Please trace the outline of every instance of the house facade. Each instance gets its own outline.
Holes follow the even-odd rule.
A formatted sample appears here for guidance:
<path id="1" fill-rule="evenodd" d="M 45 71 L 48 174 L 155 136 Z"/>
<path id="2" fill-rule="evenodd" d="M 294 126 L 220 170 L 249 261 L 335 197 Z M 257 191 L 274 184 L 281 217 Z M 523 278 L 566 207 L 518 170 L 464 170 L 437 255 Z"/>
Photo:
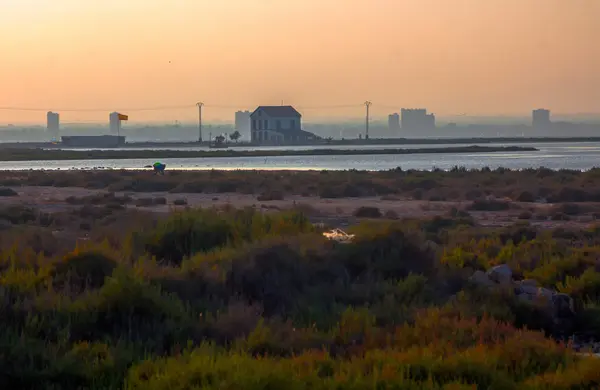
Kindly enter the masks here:
<path id="1" fill-rule="evenodd" d="M 296 109 L 291 106 L 260 106 L 250 115 L 251 123 L 251 142 L 258 144 L 281 144 L 300 143 L 310 141 L 318 138 L 313 134 L 302 130 L 301 115 Z"/>

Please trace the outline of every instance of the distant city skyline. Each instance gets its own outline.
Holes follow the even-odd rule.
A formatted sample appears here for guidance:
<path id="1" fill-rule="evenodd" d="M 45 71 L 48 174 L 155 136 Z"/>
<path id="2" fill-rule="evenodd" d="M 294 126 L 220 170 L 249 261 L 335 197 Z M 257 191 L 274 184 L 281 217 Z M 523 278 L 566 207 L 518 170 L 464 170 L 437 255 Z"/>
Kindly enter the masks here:
<path id="1" fill-rule="evenodd" d="M 490 115 L 523 115 L 542 105 L 556 113 L 600 112 L 600 22 L 600 0 L 398 0 L 316 0 L 256 1 L 240 0 L 213 1 L 116 0 L 94 1 L 66 0 L 2 0 L 0 4 L 0 35 L 11 39 L 0 39 L 0 106 L 37 107 L 59 112 L 61 107 L 105 107 L 119 111 L 127 107 L 206 104 L 206 120 L 232 120 L 233 112 L 263 105 L 285 103 L 307 107 L 372 102 L 372 117 L 383 117 L 404 107 L 425 107 L 439 117 L 451 114 Z M 147 111 L 132 114 L 132 121 L 195 120 L 194 109 L 173 112 Z M 43 115 L 25 111 L 0 111 L 0 123 L 43 122 Z M 305 117 L 361 118 L 362 110 L 352 108 L 305 111 Z M 79 114 L 61 112 L 61 121 L 105 119 L 106 112 Z M 229 109 L 209 109 L 210 103 L 230 106 L 243 105 Z M 395 105 L 389 108 L 380 107 L 383 103 Z"/>
<path id="2" fill-rule="evenodd" d="M 473 115 L 466 113 L 451 115 L 437 114 L 434 109 L 424 108 L 429 113 L 435 115 L 436 120 L 443 123 L 491 123 L 509 121 L 517 123 L 527 123 L 531 122 L 532 109 L 526 110 L 519 114 Z M 193 124 L 198 121 L 193 114 L 197 115 L 197 108 L 191 107 L 186 110 L 191 111 L 193 115 L 175 116 L 163 113 L 162 118 L 151 120 L 140 119 L 135 110 L 130 116 L 130 126 L 156 125 Z M 82 119 L 89 114 L 83 110 L 83 118 L 79 112 L 54 110 L 61 118 L 61 126 L 75 126 L 79 125 L 102 126 L 109 126 L 107 119 L 108 111 L 104 113 L 93 112 L 97 117 L 99 113 L 99 119 Z M 364 122 L 364 105 L 354 107 L 352 116 L 314 115 L 313 108 L 306 111 L 301 110 L 308 123 L 323 123 Z M 600 113 L 562 113 L 549 110 L 553 118 L 560 120 L 571 120 L 577 122 L 600 122 Z M 29 110 L 31 119 L 22 121 L 0 121 L 0 128 L 10 125 L 21 126 L 46 126 L 47 112 L 40 109 L 33 116 Z M 242 109 L 238 110 L 228 109 L 230 115 L 206 120 L 205 124 L 235 124 L 237 115 L 242 112 L 252 112 L 253 110 Z M 385 122 L 389 120 L 389 116 L 395 113 L 400 113 L 403 109 L 414 110 L 414 107 L 401 107 L 395 110 L 390 110 L 386 105 L 384 109 L 376 110 L 381 112 L 370 116 L 370 122 Z M 211 107 L 204 108 L 203 113 L 210 112 Z M 17 110 L 6 110 L 6 112 L 20 112 Z M 160 110 L 156 112 L 164 112 Z"/>
<path id="3" fill-rule="evenodd" d="M 422 108 L 420 109 L 402 109 L 400 114 L 396 113 L 388 116 L 387 121 L 375 118 L 370 119 L 370 138 L 414 138 L 443 137 L 447 138 L 482 137 L 563 137 L 567 136 L 596 137 L 600 134 L 600 121 L 590 121 L 589 118 L 572 116 L 554 116 L 550 110 L 542 109 L 533 109 L 529 117 L 473 117 L 463 116 L 436 121 L 435 115 Z M 366 130 L 364 119 L 322 122 L 309 121 L 299 126 L 299 118 L 289 116 L 298 112 L 291 106 L 284 107 L 272 106 L 261 108 L 270 114 L 260 116 L 260 109 L 254 116 L 248 111 L 236 111 L 235 122 L 204 122 L 203 134 L 224 136 L 227 140 L 237 129 L 241 134 L 241 141 L 247 141 L 251 138 L 259 143 L 279 143 L 281 137 L 288 138 L 290 142 L 302 142 L 301 138 L 317 137 L 337 139 L 356 139 L 365 138 Z M 114 123 L 88 124 L 65 123 L 59 124 L 59 113 L 47 112 L 47 126 L 0 126 L 0 142 L 41 142 L 58 139 L 64 136 L 100 135 L 115 134 L 121 134 L 133 142 L 188 142 L 198 140 L 198 123 L 176 121 L 169 123 L 135 123 L 122 128 Z M 118 113 L 111 113 L 111 120 L 118 116 L 120 123 L 122 115 Z M 289 129 L 297 129 L 293 135 Z M 123 115 L 123 120 L 128 120 L 128 116 Z"/>

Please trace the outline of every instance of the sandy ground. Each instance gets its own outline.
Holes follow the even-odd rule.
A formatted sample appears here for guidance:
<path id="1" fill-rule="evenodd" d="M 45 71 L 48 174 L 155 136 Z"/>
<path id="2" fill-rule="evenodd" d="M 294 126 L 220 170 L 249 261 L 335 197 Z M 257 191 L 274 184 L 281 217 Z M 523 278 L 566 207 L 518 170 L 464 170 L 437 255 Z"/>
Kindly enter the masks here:
<path id="1" fill-rule="evenodd" d="M 358 207 L 365 206 L 378 207 L 383 214 L 391 210 L 400 218 L 419 218 L 446 215 L 452 208 L 463 209 L 471 202 L 432 202 L 382 197 L 323 199 L 316 197 L 288 196 L 284 200 L 272 201 L 258 201 L 256 196 L 233 193 L 209 194 L 200 193 L 186 194 L 174 194 L 162 192 L 146 193 L 115 193 L 117 196 L 128 195 L 135 199 L 143 198 L 166 197 L 167 205 L 154 206 L 139 208 L 156 212 L 168 212 L 178 207 L 172 204 L 177 199 L 186 199 L 189 207 L 206 207 L 230 205 L 236 207 L 254 207 L 266 210 L 279 210 L 299 207 L 310 210 L 314 220 L 326 222 L 337 220 L 339 225 L 346 225 L 353 222 L 352 214 Z M 66 203 L 65 199 L 71 196 L 80 197 L 107 192 L 69 187 L 19 187 L 14 189 L 20 196 L 0 198 L 0 205 L 18 204 L 35 206 L 46 212 L 55 212 L 64 211 L 77 207 Z M 479 224 L 489 226 L 503 226 L 513 224 L 524 210 L 530 210 L 535 214 L 545 214 L 552 204 L 516 204 L 518 209 L 500 212 L 469 212 Z M 584 227 L 594 223 L 594 218 L 590 215 L 575 216 L 569 221 L 538 221 L 530 220 L 531 224 L 549 228 L 561 226 Z"/>

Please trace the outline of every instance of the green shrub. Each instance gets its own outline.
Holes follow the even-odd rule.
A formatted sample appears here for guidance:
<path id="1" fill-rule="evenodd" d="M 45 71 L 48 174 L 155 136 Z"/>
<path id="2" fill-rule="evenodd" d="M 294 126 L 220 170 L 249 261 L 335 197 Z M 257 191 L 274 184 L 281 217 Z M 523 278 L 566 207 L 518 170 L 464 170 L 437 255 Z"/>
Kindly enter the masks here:
<path id="1" fill-rule="evenodd" d="M 24 224 L 38 220 L 38 211 L 32 208 L 26 206 L 14 205 L 7 205 L 9 206 L 0 207 L 0 219 L 8 220 L 13 224 Z"/>
<path id="2" fill-rule="evenodd" d="M 581 214 L 583 210 L 582 209 L 579 205 L 570 203 L 563 203 L 554 208 L 554 213 L 558 213 L 567 215 L 572 216 Z"/>
<path id="3" fill-rule="evenodd" d="M 355 210 L 353 214 L 355 217 L 362 218 L 381 218 L 382 214 L 379 208 L 375 207 L 365 206 L 361 206 Z"/>
<path id="4" fill-rule="evenodd" d="M 530 192 L 529 191 L 525 191 L 520 193 L 516 200 L 520 202 L 532 203 L 536 200 L 534 195 Z"/>
<path id="5" fill-rule="evenodd" d="M 532 219 L 533 216 L 531 212 L 529 211 L 524 211 L 519 214 L 518 219 L 523 220 L 528 220 Z"/>
<path id="6" fill-rule="evenodd" d="M 223 247 L 228 244 L 234 245 L 268 236 L 275 233 L 284 234 L 293 234 L 311 231 L 312 225 L 302 214 L 294 213 L 285 213 L 274 216 L 262 214 L 253 210 L 234 211 L 220 214 L 215 210 L 200 210 L 177 212 L 165 220 L 160 222 L 154 230 L 141 234 L 134 234 L 134 241 L 141 245 L 143 250 L 161 260 L 165 260 L 169 263 L 179 264 L 185 257 L 189 257 L 199 252 L 204 252 Z"/>
<path id="7" fill-rule="evenodd" d="M 557 212 L 550 216 L 553 221 L 569 221 L 570 219 L 570 217 L 566 214 L 561 212 Z"/>
<path id="8" fill-rule="evenodd" d="M 167 199 L 164 197 L 157 197 L 153 198 L 153 204 L 158 205 L 166 205 L 167 203 Z"/>
<path id="9" fill-rule="evenodd" d="M 117 265 L 117 262 L 109 257 L 97 251 L 76 251 L 67 255 L 53 266 L 54 268 L 51 274 L 55 285 L 59 287 L 71 286 L 81 291 L 86 288 L 92 289 L 102 287 L 106 278 L 110 276 Z"/>

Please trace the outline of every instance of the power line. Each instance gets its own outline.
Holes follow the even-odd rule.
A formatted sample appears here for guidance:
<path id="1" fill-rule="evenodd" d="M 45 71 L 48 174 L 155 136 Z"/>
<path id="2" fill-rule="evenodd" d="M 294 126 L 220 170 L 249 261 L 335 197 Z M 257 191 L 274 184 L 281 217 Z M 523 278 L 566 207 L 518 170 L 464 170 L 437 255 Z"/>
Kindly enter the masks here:
<path id="1" fill-rule="evenodd" d="M 332 109 L 336 109 L 353 108 L 357 108 L 361 106 L 361 104 L 352 104 L 350 105 L 342 105 L 322 106 L 317 106 L 309 107 L 299 106 L 298 109 L 303 110 L 311 110 Z"/>
<path id="2" fill-rule="evenodd" d="M 51 108 L 32 107 L 10 106 L 0 106 L 0 111 L 34 111 L 44 112 L 49 111 L 72 112 L 97 112 L 114 111 L 116 107 L 108 108 L 77 108 L 73 107 Z M 197 107 L 197 105 L 179 105 L 177 106 L 166 106 L 118 108 L 122 111 L 134 112 L 139 111 L 157 111 L 168 110 L 189 109 Z M 355 108 L 360 106 L 360 104 L 345 104 L 343 105 L 333 105 L 311 106 L 299 106 L 298 108 L 302 110 L 337 109 L 346 108 Z M 256 105 L 232 105 L 206 104 L 203 107 L 219 109 L 241 109 L 241 107 L 252 107 Z"/>
<path id="3" fill-rule="evenodd" d="M 204 107 L 218 109 L 236 109 L 238 110 L 242 108 L 243 107 L 249 107 L 253 105 L 220 105 L 204 104 Z"/>
<path id="4" fill-rule="evenodd" d="M 114 111 L 115 108 L 47 108 L 22 107 L 8 106 L 0 106 L 0 110 L 5 111 L 44 111 L 42 112 L 50 111 L 73 112 L 93 112 L 110 111 Z M 187 105 L 183 106 L 161 106 L 157 107 L 137 108 L 122 108 L 119 110 L 124 111 L 134 112 L 137 111 L 154 111 L 165 110 L 184 109 L 193 108 L 193 105 Z"/>

